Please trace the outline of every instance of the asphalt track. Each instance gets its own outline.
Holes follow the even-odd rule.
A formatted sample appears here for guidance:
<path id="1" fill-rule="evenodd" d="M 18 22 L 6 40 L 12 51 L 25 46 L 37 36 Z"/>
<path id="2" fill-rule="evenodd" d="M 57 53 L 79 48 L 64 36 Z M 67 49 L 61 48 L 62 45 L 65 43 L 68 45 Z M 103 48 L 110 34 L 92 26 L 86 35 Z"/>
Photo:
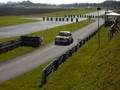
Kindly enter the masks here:
<path id="1" fill-rule="evenodd" d="M 69 24 L 69 22 L 57 22 L 53 21 L 55 22 L 51 21 L 43 21 L 45 22 L 41 21 L 37 21 L 39 22 L 33 22 L 24 24 L 9 26 L 0 28 L 0 38 L 6 38 L 18 36 L 28 34 L 30 33 L 39 31 L 44 30 L 50 28 L 51 28 L 62 25 Z"/>
<path id="2" fill-rule="evenodd" d="M 18 76 L 25 73 L 26 72 L 30 71 L 38 67 L 42 64 L 49 61 L 55 57 L 63 53 L 68 49 L 72 47 L 73 45 L 77 43 L 78 39 L 82 39 L 87 36 L 91 33 L 95 31 L 95 29 L 96 31 L 98 27 L 96 26 L 98 26 L 97 23 L 98 25 L 97 21 L 81 29 L 79 29 L 73 33 L 74 40 L 73 44 L 72 44 L 68 46 L 58 46 L 54 45 L 54 43 L 53 42 L 47 46 L 41 49 L 39 49 L 30 53 L 14 59 L 7 62 L 5 62 L 1 64 L 0 65 L 0 83 L 5 82 L 3 81 L 9 80 Z M 100 20 L 100 25 L 101 25 L 105 22 L 102 20 Z"/>

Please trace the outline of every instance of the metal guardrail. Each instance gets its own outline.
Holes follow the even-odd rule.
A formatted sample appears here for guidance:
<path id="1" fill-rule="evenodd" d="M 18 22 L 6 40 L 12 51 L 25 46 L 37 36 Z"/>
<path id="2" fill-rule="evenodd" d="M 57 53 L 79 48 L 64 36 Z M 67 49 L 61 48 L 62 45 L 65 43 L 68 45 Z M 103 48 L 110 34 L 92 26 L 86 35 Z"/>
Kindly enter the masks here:
<path id="1" fill-rule="evenodd" d="M 111 40 L 115 32 L 119 32 L 117 31 L 120 30 L 120 29 L 117 24 L 118 23 L 115 23 L 111 25 L 109 30 L 108 33 L 108 39 Z"/>
<path id="2" fill-rule="evenodd" d="M 0 54 L 2 54 L 12 50 L 19 47 L 23 46 L 27 46 L 28 48 L 28 46 L 33 47 L 39 47 L 39 44 L 40 46 L 42 42 L 42 38 L 38 37 L 22 36 L 21 35 L 20 39 L 16 40 L 12 41 L 14 40 L 2 43 L 0 43 Z"/>
<path id="3" fill-rule="evenodd" d="M 97 29 L 95 32 L 93 32 L 89 35 L 83 39 L 79 39 L 77 43 L 78 44 L 76 44 L 72 47 L 69 49 L 64 53 L 55 59 L 43 69 L 41 78 L 40 79 L 41 83 L 40 81 L 41 84 L 39 85 L 42 86 L 47 82 L 47 77 L 53 72 L 57 70 L 60 65 L 70 57 L 76 52 L 78 52 L 76 51 L 80 48 L 88 41 L 97 33 Z"/>
<path id="4" fill-rule="evenodd" d="M 0 44 L 0 54 L 2 54 L 12 50 L 21 46 L 21 41 L 19 40 L 15 40 L 17 41 L 11 41 L 3 43 Z"/>

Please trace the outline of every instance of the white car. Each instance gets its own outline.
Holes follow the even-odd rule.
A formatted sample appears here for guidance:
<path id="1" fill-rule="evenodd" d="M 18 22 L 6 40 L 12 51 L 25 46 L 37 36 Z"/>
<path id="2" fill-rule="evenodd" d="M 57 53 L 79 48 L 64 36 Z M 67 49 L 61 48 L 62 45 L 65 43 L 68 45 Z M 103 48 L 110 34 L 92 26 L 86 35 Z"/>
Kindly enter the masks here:
<path id="1" fill-rule="evenodd" d="M 69 45 L 74 42 L 73 41 L 72 33 L 68 31 L 60 31 L 58 35 L 56 36 L 55 41 L 55 45 Z"/>

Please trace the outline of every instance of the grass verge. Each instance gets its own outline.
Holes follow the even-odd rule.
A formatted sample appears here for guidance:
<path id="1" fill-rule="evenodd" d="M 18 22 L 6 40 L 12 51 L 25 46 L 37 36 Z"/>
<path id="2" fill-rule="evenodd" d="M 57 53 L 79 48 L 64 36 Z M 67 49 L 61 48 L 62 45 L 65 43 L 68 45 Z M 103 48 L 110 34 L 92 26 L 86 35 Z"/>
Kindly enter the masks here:
<path id="1" fill-rule="evenodd" d="M 0 16 L 0 27 L 8 26 L 13 25 L 21 24 L 24 23 L 36 21 L 36 20 L 27 19 L 23 19 L 22 16 Z"/>
<path id="2" fill-rule="evenodd" d="M 120 86 L 120 68 L 119 70 L 120 62 L 120 54 L 119 56 L 120 50 L 120 35 L 119 33 L 115 35 L 113 39 L 110 41 L 108 41 L 107 33 L 107 29 L 106 28 L 102 28 L 101 35 L 101 47 L 102 48 L 98 49 L 97 39 L 97 35 L 96 35 L 85 45 L 80 49 L 79 49 L 77 53 L 76 53 L 60 66 L 57 71 L 52 74 L 49 76 L 47 84 L 42 88 L 40 88 L 38 87 L 40 75 L 41 75 L 41 71 L 42 69 L 45 65 L 40 66 L 38 69 L 34 70 L 16 78 L 12 80 L 7 81 L 4 83 L 0 85 L 0 89 L 3 90 L 119 90 Z"/>
<path id="3" fill-rule="evenodd" d="M 83 20 L 85 21 L 77 22 L 79 23 L 74 23 L 62 26 L 60 26 L 50 29 L 47 30 L 34 33 L 32 34 L 35 35 L 44 37 L 44 42 L 42 46 L 44 46 L 53 41 L 57 33 L 62 30 L 74 31 L 87 25 L 93 22 L 94 21 Z M 12 58 L 16 58 L 17 57 L 25 54 L 31 51 L 35 50 L 35 48 L 25 47 L 21 47 L 16 49 L 15 49 L 12 51 L 5 53 L 1 55 L 0 56 L 0 62 L 6 61 L 12 59 Z M 4 41 L 4 40 L 1 40 L 1 42 Z M 5 38 L 6 42 L 7 40 Z M 10 38 L 13 39 L 15 38 Z"/>
<path id="4" fill-rule="evenodd" d="M 12 37 L 10 38 L 5 38 L 1 39 L 0 37 L 0 43 L 6 42 L 9 41 L 18 39 L 18 37 Z"/>

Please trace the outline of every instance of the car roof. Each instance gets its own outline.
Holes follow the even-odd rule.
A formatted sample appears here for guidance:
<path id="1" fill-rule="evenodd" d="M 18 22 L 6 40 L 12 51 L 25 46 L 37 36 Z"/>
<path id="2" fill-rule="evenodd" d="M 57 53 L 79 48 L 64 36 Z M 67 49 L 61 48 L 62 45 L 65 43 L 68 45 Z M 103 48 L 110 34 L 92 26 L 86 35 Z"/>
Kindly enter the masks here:
<path id="1" fill-rule="evenodd" d="M 72 33 L 69 31 L 60 31 L 60 33 Z"/>
<path id="2" fill-rule="evenodd" d="M 61 38 L 68 39 L 70 37 L 62 36 L 56 36 L 56 38 Z"/>

